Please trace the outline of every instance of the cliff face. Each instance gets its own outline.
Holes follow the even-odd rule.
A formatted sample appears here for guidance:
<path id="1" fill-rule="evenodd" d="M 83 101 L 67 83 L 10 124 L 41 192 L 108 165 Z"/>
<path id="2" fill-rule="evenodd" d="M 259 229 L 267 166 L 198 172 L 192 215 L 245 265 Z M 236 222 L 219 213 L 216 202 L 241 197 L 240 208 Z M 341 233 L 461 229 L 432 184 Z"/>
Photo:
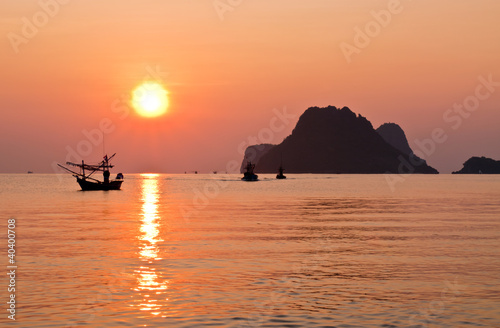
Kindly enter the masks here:
<path id="1" fill-rule="evenodd" d="M 497 161 L 490 158 L 482 157 L 472 157 L 463 164 L 463 168 L 459 171 L 453 172 L 453 174 L 500 174 L 500 161 Z"/>
<path id="2" fill-rule="evenodd" d="M 376 130 L 379 135 L 389 144 L 395 148 L 399 150 L 405 154 L 409 155 L 413 153 L 409 145 L 405 134 L 402 128 L 398 125 L 394 123 L 385 123 Z"/>
<path id="3" fill-rule="evenodd" d="M 258 145 L 253 145 L 246 148 L 243 161 L 240 168 L 240 172 L 243 173 L 245 170 L 247 163 L 247 161 L 251 161 L 253 163 L 257 163 L 264 154 L 268 152 L 271 148 L 275 147 L 275 145 L 271 144 L 260 144 Z"/>
<path id="4" fill-rule="evenodd" d="M 365 118 L 354 113 L 347 106 L 341 109 L 332 106 L 324 108 L 313 107 L 306 110 L 302 115 L 292 133 L 282 143 L 267 150 L 256 163 L 256 172 L 267 173 L 275 173 L 280 164 L 281 156 L 283 160 L 283 165 L 287 173 L 428 173 L 438 173 L 435 169 L 431 168 L 423 161 L 418 161 L 409 154 L 397 149 L 386 142 L 373 128 L 371 123 Z"/>

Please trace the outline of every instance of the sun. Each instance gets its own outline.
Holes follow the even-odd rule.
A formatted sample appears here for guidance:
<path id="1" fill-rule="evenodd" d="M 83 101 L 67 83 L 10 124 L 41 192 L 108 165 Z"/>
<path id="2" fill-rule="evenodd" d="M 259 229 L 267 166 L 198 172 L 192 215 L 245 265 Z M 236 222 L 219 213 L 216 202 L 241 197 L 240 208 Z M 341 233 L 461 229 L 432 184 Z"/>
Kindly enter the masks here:
<path id="1" fill-rule="evenodd" d="M 166 113 L 169 105 L 168 96 L 168 92 L 164 89 L 162 85 L 156 82 L 144 82 L 132 91 L 132 99 L 131 103 L 136 112 L 141 116 L 151 118 L 160 116 Z"/>

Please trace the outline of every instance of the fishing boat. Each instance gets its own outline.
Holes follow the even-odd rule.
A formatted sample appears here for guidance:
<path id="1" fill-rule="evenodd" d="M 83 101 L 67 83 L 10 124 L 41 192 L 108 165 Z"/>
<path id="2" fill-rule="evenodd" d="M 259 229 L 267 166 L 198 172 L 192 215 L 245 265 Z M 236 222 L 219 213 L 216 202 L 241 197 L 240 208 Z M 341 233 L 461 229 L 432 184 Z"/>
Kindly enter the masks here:
<path id="1" fill-rule="evenodd" d="M 283 168 L 280 164 L 278 175 L 277 173 L 276 179 L 286 179 L 286 176 L 283 174 L 284 170 Z"/>
<path id="2" fill-rule="evenodd" d="M 254 172 L 255 164 L 252 164 L 251 161 L 248 161 L 246 167 L 246 171 L 244 172 L 244 176 L 240 179 L 243 181 L 258 181 L 258 174 L 257 176 Z"/>
<path id="3" fill-rule="evenodd" d="M 100 163 L 96 164 L 85 164 L 83 160 L 81 164 L 78 163 L 66 162 L 66 165 L 74 166 L 80 168 L 80 172 L 76 172 L 59 164 L 57 165 L 71 173 L 76 178 L 78 183 L 83 191 L 98 190 L 119 190 L 123 182 L 123 174 L 119 172 L 114 180 L 110 180 L 110 173 L 109 169 L 115 167 L 108 162 L 116 155 L 116 153 L 109 157 L 106 154 Z M 99 172 L 103 171 L 103 182 L 95 178 L 91 177 L 95 172 Z"/>
<path id="4" fill-rule="evenodd" d="M 286 179 L 286 177 L 283 173 L 284 169 L 283 168 L 283 164 L 282 166 L 283 159 L 282 159 L 283 157 L 281 153 L 281 157 L 279 171 L 276 177 L 276 179 Z"/>

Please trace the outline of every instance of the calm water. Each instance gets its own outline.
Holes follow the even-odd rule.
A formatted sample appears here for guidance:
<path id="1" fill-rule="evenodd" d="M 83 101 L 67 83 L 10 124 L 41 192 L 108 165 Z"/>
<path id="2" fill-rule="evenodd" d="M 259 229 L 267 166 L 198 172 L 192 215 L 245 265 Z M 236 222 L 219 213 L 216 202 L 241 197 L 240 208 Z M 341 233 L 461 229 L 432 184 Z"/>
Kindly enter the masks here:
<path id="1" fill-rule="evenodd" d="M 207 175 L 126 175 L 122 191 L 81 192 L 71 175 L 60 180 L 54 175 L 4 175 L 0 176 L 0 210 L 3 224 L 1 262 L 3 269 L 7 264 L 6 218 L 14 217 L 17 222 L 17 321 L 12 325 L 4 308 L 0 323 L 23 327 L 327 327 L 500 327 L 500 176 L 408 176 L 392 193 L 383 175 L 290 175 L 286 181 L 273 180 L 271 175 L 256 183 L 240 182 L 239 176 Z M 7 301 L 7 279 L 2 279 L 1 302 Z"/>

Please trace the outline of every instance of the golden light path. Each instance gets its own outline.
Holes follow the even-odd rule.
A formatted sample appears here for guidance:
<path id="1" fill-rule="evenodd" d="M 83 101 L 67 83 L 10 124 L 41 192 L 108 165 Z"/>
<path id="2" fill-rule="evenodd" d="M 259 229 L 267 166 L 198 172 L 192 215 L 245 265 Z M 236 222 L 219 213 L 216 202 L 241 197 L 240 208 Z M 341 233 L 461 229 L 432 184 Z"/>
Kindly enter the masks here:
<path id="1" fill-rule="evenodd" d="M 157 117 L 166 114 L 169 104 L 168 97 L 168 93 L 162 85 L 156 82 L 144 82 L 133 90 L 131 103 L 136 112 L 141 116 L 149 118 Z"/>
<path id="2" fill-rule="evenodd" d="M 162 314 L 161 307 L 161 303 L 165 303 L 164 293 L 168 288 L 168 281 L 160 279 L 153 264 L 156 261 L 161 260 L 159 253 L 158 243 L 163 241 L 159 236 L 160 232 L 159 228 L 161 218 L 158 213 L 159 194 L 158 175 L 149 174 L 141 175 L 142 179 L 141 191 L 142 197 L 142 216 L 139 239 L 141 243 L 139 254 L 141 259 L 144 263 L 137 271 L 136 269 L 138 283 L 136 291 L 140 293 L 141 300 L 139 305 L 141 311 L 146 311 L 155 316 Z"/>

